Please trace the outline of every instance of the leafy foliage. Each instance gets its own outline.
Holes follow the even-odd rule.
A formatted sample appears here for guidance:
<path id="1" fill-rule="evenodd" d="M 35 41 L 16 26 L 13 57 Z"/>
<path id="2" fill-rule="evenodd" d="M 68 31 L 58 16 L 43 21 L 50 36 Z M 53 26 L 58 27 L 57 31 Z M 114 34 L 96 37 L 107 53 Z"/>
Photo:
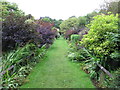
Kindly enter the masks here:
<path id="1" fill-rule="evenodd" d="M 75 17 L 71 17 L 68 19 L 64 21 L 60 24 L 60 32 L 62 32 L 66 38 L 71 38 L 69 37 L 73 34 L 78 34 L 79 32 L 83 32 L 84 30 L 85 29 L 85 31 L 86 35 L 88 30 L 86 30 L 85 27 L 86 24 L 90 23 L 91 19 L 92 21 L 93 16 L 97 15 L 99 13 L 95 12 L 92 12 L 94 13 L 91 13 L 85 16 L 81 16 L 77 18 Z"/>
<path id="2" fill-rule="evenodd" d="M 40 40 L 41 44 L 40 42 L 41 46 L 45 44 L 50 45 L 48 44 L 52 44 L 55 37 L 57 31 L 56 30 L 52 30 L 52 28 L 54 24 L 46 22 L 44 22 L 40 20 L 37 22 L 38 24 L 37 30 L 36 30 L 40 37 L 42 38 Z"/>
<path id="3" fill-rule="evenodd" d="M 87 23 L 87 19 L 84 15 L 84 17 L 78 17 L 78 21 L 79 25 L 77 26 L 81 27 L 85 27 L 85 26 Z"/>
<path id="4" fill-rule="evenodd" d="M 63 30 L 63 32 L 68 30 L 72 30 L 70 29 L 75 30 L 76 30 L 78 25 L 77 18 L 76 17 L 72 17 L 64 21 L 60 24 L 60 28 L 62 32 Z"/>
<path id="5" fill-rule="evenodd" d="M 108 87 L 111 88 L 120 88 L 120 68 L 118 69 L 117 70 L 113 72 L 113 76 L 114 76 L 112 80 L 110 80 L 109 85 Z"/>
<path id="6" fill-rule="evenodd" d="M 3 22 L 3 29 L 2 27 L 3 31 L 2 34 L 3 34 L 2 38 L 3 44 L 2 42 L 3 51 L 5 51 L 9 50 L 14 49 L 16 45 L 20 46 L 24 46 L 27 42 L 32 42 L 36 44 L 41 47 L 42 45 L 47 44 L 52 44 L 54 38 L 56 34 L 56 31 L 54 30 L 52 30 L 52 28 L 54 24 L 48 23 L 50 22 L 36 21 L 36 23 L 33 19 L 29 19 L 28 16 L 16 16 L 15 14 L 11 13 L 11 15 L 7 16 L 5 20 Z"/>
<path id="7" fill-rule="evenodd" d="M 119 0 L 115 0 L 107 1 L 105 0 L 105 2 L 102 6 L 101 4 L 101 8 L 100 12 L 103 12 L 101 13 L 107 14 L 107 12 L 112 12 L 114 14 L 118 14 L 116 13 L 120 14 L 120 9 L 119 11 L 120 5 L 120 1 Z"/>
<path id="8" fill-rule="evenodd" d="M 13 13 L 18 16 L 23 16 L 24 14 L 24 12 L 19 9 L 16 3 L 12 3 L 2 0 L 1 2 L 0 0 L 0 4 L 2 8 L 1 7 L 2 11 L 2 14 L 1 18 L 2 16 L 2 21 L 4 21 L 8 15 L 11 15 L 9 14 Z M 0 21 L 1 21 L 1 20 L 0 19 Z"/>
<path id="9" fill-rule="evenodd" d="M 71 36 L 71 40 L 74 42 L 76 42 L 80 40 L 80 36 L 76 34 L 72 34 Z"/>
<path id="10" fill-rule="evenodd" d="M 45 22 L 54 23 L 54 27 L 60 29 L 59 25 L 61 24 L 63 20 L 61 19 L 58 20 L 50 18 L 51 17 L 41 17 L 40 19 Z"/>
<path id="11" fill-rule="evenodd" d="M 119 43 L 118 36 L 119 38 L 118 29 L 118 16 L 110 15 L 99 15 L 93 18 L 96 19 L 92 21 L 90 25 L 89 23 L 88 27 L 90 28 L 90 30 L 86 36 L 85 34 L 81 42 L 80 43 L 84 46 L 91 51 L 93 51 L 94 54 L 98 57 L 102 59 L 108 61 L 106 60 L 110 60 L 110 56 L 108 55 L 112 55 L 116 53 L 114 52 L 118 52 L 118 41 Z M 116 59 L 112 60 L 115 61 L 115 60 Z M 105 59 L 106 58 L 108 59 Z"/>
<path id="12" fill-rule="evenodd" d="M 70 51 L 69 49 L 68 56 L 70 60 L 72 60 L 79 61 L 81 65 L 83 70 L 87 73 L 89 73 L 90 77 L 97 82 L 101 81 L 100 80 L 100 76 L 101 74 L 100 69 L 97 65 L 98 62 L 100 64 L 108 70 L 110 71 L 114 70 L 118 70 L 116 69 L 119 68 L 120 57 L 120 53 L 118 48 L 120 48 L 120 37 L 118 25 L 119 24 L 118 15 L 112 15 L 114 14 L 108 15 L 101 14 L 103 15 L 98 15 L 93 18 L 94 20 L 89 24 L 86 26 L 90 29 L 85 35 L 85 31 L 81 31 L 79 34 L 83 36 L 83 37 L 78 45 L 71 44 Z M 119 80 L 116 81 L 118 82 L 116 84 L 115 81 L 116 79 L 113 79 L 105 75 L 105 80 L 103 81 L 104 85 L 102 86 L 97 85 L 100 87 L 109 87 L 109 85 L 113 88 L 118 87 L 118 84 Z M 119 74 L 117 73 L 115 77 L 115 78 L 119 79 Z"/>
<path id="13" fill-rule="evenodd" d="M 72 39 L 70 38 L 72 34 L 77 34 L 78 32 L 74 30 L 67 30 L 64 35 L 65 38 L 69 40 Z"/>
<path id="14" fill-rule="evenodd" d="M 99 13 L 95 11 L 94 11 L 90 13 L 89 13 L 85 16 L 86 18 L 86 23 L 89 24 L 93 19 L 94 21 L 93 17 L 100 14 L 101 13 Z"/>
<path id="15" fill-rule="evenodd" d="M 40 49 L 35 45 L 31 43 L 32 44 L 28 44 L 21 48 L 19 47 L 16 51 L 12 51 L 4 56 L 2 62 L 3 60 L 2 71 L 3 72 L 5 73 L 2 73 L 2 79 L 3 77 L 2 81 L 3 79 L 2 86 L 5 88 L 15 88 L 23 84 L 24 82 L 25 77 L 29 74 L 32 68 L 35 64 L 39 62 L 44 55 L 46 50 L 44 45 L 41 49 L 40 47 Z M 7 69 L 11 67 L 13 66 L 13 68 L 11 69 Z"/>
<path id="16" fill-rule="evenodd" d="M 5 20 L 3 21 L 2 36 L 2 42 L 3 40 L 2 45 L 3 51 L 5 51 L 10 49 L 14 49 L 16 45 L 17 44 L 21 46 L 26 44 L 30 39 L 31 41 L 33 34 L 32 36 L 32 31 L 30 31 L 33 27 L 34 29 L 34 25 L 26 24 L 25 25 L 25 21 L 28 19 L 24 16 L 16 16 L 15 14 L 11 13 L 11 15 L 7 16 Z"/>
<path id="17" fill-rule="evenodd" d="M 78 35 L 79 33 L 80 39 L 81 41 L 83 37 L 83 36 L 87 34 L 88 34 L 89 28 L 85 27 L 85 28 L 80 29 Z"/>
<path id="18" fill-rule="evenodd" d="M 12 5 L 11 3 L 7 2 L 2 2 L 3 8 L 3 12 L 4 16 L 2 22 L 3 20 L 2 37 L 2 49 L 4 53 L 3 52 L 3 57 L 2 74 L 2 84 L 3 88 L 15 88 L 21 85 L 27 81 L 23 81 L 30 72 L 35 64 L 39 62 L 44 55 L 46 50 L 49 46 L 49 45 L 53 43 L 57 31 L 52 29 L 52 27 L 55 25 L 52 23 L 40 20 L 34 20 L 34 17 L 31 15 L 25 15 L 20 11 L 19 10 L 16 4 Z"/>

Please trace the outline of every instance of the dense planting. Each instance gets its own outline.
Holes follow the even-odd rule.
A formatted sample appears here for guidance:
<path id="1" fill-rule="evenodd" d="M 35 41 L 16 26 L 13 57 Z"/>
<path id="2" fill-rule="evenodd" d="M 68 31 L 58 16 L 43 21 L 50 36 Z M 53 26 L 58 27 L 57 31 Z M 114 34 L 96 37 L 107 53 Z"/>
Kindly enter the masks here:
<path id="1" fill-rule="evenodd" d="M 55 36 L 56 32 L 55 30 L 52 30 L 52 28 L 54 24 L 49 23 L 41 21 L 41 20 L 35 22 L 34 20 L 30 19 L 26 16 L 16 16 L 15 14 L 11 13 L 12 14 L 7 17 L 6 18 L 3 22 L 3 34 L 2 38 L 3 42 L 2 45 L 3 43 L 2 47 L 3 45 L 3 51 L 5 51 L 9 49 L 14 49 L 16 45 L 20 46 L 24 46 L 27 42 L 32 42 L 39 45 L 40 46 L 44 45 L 45 44 L 52 44 L 53 40 Z M 8 44 L 9 42 L 9 46 Z"/>
<path id="2" fill-rule="evenodd" d="M 84 16 L 77 17 L 73 16 L 64 21 L 60 19 L 59 20 L 53 19 L 49 17 L 41 17 L 37 21 L 31 14 L 27 15 L 21 10 L 18 7 L 15 3 L 10 3 L 6 1 L 0 1 L 0 3 L 2 6 L 2 16 L 0 19 L 2 22 L 2 49 L 3 53 L 2 58 L 2 65 L 0 65 L 2 69 L 0 73 L 2 77 L 2 88 L 15 88 L 19 87 L 25 83 L 28 82 L 26 78 L 32 70 L 35 65 L 42 60 L 46 53 L 46 51 L 54 42 L 57 38 L 59 42 L 53 45 L 49 50 L 53 50 L 53 52 L 57 47 L 58 52 L 52 56 L 52 54 L 50 54 L 51 59 L 47 58 L 51 62 L 46 64 L 49 68 L 52 72 L 52 70 L 63 71 L 60 65 L 67 66 L 69 63 L 64 63 L 64 59 L 68 59 L 74 62 L 79 62 L 81 69 L 87 73 L 90 77 L 96 87 L 109 88 L 120 88 L 120 75 L 119 77 L 120 71 L 120 49 L 119 51 L 120 45 L 120 12 L 118 8 L 120 1 L 112 1 L 104 5 L 99 12 L 95 12 L 95 11 Z M 64 51 L 68 49 L 66 45 L 61 45 L 65 39 L 69 44 L 68 57 L 62 56 L 68 51 Z M 56 65 L 52 67 L 58 67 L 51 70 L 51 66 L 47 64 Z M 60 75 L 63 80 L 65 75 L 60 74 Z M 71 79 L 66 79 L 70 82 L 75 80 Z M 38 81 L 43 85 L 45 82 Z M 50 75 L 50 78 L 47 80 L 52 80 Z M 53 78 L 53 82 L 57 82 Z M 85 85 L 81 84 L 82 88 Z M 67 69 L 65 67 L 65 74 Z M 61 50 L 64 53 L 61 54 Z M 73 73 L 68 75 L 74 75 Z M 66 83 L 65 87 L 68 87 Z M 115 6 L 118 4 L 117 8 Z M 62 49 L 65 47 L 67 49 Z M 57 61 L 59 63 L 57 66 Z M 42 78 L 41 76 L 39 80 Z M 64 79 L 64 83 L 66 82 Z M 52 52 L 50 53 L 56 53 Z M 75 71 L 77 75 L 77 72 Z M 64 36 L 64 40 L 63 39 Z"/>
<path id="3" fill-rule="evenodd" d="M 4 2 L 3 0 L 2 5 L 3 10 L 2 13 L 5 16 L 2 16 L 3 25 L 2 23 L 2 46 L 3 56 L 2 63 L 3 61 L 1 68 L 2 66 L 2 73 L 1 71 L 2 77 L 2 86 L 5 88 L 14 88 L 18 87 L 27 81 L 24 81 L 24 80 L 30 72 L 35 64 L 39 62 L 42 58 L 44 55 L 47 48 L 52 44 L 57 33 L 57 30 L 55 29 L 53 30 L 54 23 L 52 22 L 47 22 L 41 19 L 39 20 L 35 20 L 33 16 L 29 14 L 30 15 L 26 15 L 20 10 L 19 10 L 16 4 L 12 4 L 8 2 Z"/>
<path id="4" fill-rule="evenodd" d="M 111 83 L 112 80 L 110 80 L 110 77 L 106 76 L 105 77 L 106 78 L 101 85 L 101 77 L 103 77 L 105 76 L 100 76 L 103 75 L 99 73 L 101 73 L 100 67 L 97 66 L 97 64 L 99 64 L 103 66 L 105 68 L 111 72 L 113 72 L 112 74 L 118 69 L 119 69 L 120 63 L 119 65 L 120 60 L 120 56 L 119 45 L 120 41 L 119 39 L 120 37 L 118 25 L 118 15 L 112 15 L 114 14 L 107 15 L 101 14 L 103 15 L 99 15 L 95 16 L 93 21 L 89 24 L 87 26 L 90 30 L 89 29 L 88 34 L 83 35 L 83 37 L 84 38 L 80 39 L 79 44 L 76 45 L 72 42 L 70 45 L 71 49 L 70 48 L 68 57 L 72 60 L 75 60 L 81 62 L 81 64 L 83 67 L 82 69 L 87 73 L 89 73 L 91 78 L 94 80 L 100 82 L 99 87 L 109 87 L 110 84 L 112 88 L 113 86 L 118 87 L 119 87 L 118 83 L 113 82 Z M 118 78 L 118 76 L 115 76 L 114 74 L 114 80 L 116 80 L 115 78 Z M 119 80 L 116 81 L 119 82 Z M 81 33 L 80 35 L 82 35 Z M 119 70 L 118 71 L 119 74 Z"/>
<path id="5" fill-rule="evenodd" d="M 21 85 L 27 81 L 23 80 L 25 79 L 32 69 L 35 64 L 39 62 L 44 55 L 45 53 L 45 47 L 39 48 L 35 45 L 31 43 L 32 44 L 28 44 L 21 48 L 20 47 L 16 49 L 18 50 L 14 51 L 10 51 L 12 52 L 6 54 L 3 58 L 2 61 L 3 61 L 2 68 L 3 66 L 2 71 L 2 86 L 5 88 L 15 88 Z"/>
<path id="6" fill-rule="evenodd" d="M 119 67 L 118 62 L 120 58 L 119 53 L 120 53 L 118 49 L 119 48 L 118 45 L 119 41 L 120 43 L 119 39 L 118 26 L 118 16 L 110 15 L 99 15 L 95 17 L 94 16 L 94 21 L 91 22 L 88 27 L 90 28 L 90 29 L 87 35 L 84 35 L 84 36 L 81 42 L 80 41 L 81 45 L 82 45 L 86 48 L 94 53 L 96 57 L 101 58 L 100 63 L 104 65 L 108 62 L 110 63 L 108 64 L 106 64 L 106 65 L 110 65 L 108 66 L 112 68 L 112 66 L 110 66 L 114 63 L 115 66 L 113 68 L 117 67 L 118 65 Z"/>

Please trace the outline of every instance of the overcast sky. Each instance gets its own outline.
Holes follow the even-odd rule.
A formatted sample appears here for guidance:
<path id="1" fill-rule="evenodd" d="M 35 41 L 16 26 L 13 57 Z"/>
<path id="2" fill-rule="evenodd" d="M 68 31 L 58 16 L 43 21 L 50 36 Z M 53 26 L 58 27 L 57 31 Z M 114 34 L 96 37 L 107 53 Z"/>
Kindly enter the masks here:
<path id="1" fill-rule="evenodd" d="M 91 12 L 96 9 L 98 9 L 101 4 L 102 4 L 104 0 L 6 0 L 10 2 L 15 2 L 21 10 L 25 12 L 27 14 L 31 14 L 37 19 L 39 19 L 41 17 L 48 16 L 54 19 L 54 18 L 57 19 L 63 19 L 63 20 L 67 19 L 72 16 L 77 16 L 75 17 L 86 15 L 86 14 Z"/>

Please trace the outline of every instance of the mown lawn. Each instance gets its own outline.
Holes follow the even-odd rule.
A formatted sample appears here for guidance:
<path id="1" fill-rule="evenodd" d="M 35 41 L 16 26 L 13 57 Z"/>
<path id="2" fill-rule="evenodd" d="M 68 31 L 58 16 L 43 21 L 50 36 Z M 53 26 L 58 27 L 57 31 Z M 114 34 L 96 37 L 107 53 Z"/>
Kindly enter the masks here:
<path id="1" fill-rule="evenodd" d="M 29 82 L 25 83 L 21 88 L 94 88 L 94 86 L 91 81 L 88 75 L 81 70 L 80 71 L 80 66 L 76 63 L 74 63 L 68 60 L 67 56 L 66 58 L 67 53 L 68 45 L 66 41 L 62 38 L 57 39 L 54 43 L 49 49 L 44 60 L 37 64 L 36 66 L 28 77 Z"/>

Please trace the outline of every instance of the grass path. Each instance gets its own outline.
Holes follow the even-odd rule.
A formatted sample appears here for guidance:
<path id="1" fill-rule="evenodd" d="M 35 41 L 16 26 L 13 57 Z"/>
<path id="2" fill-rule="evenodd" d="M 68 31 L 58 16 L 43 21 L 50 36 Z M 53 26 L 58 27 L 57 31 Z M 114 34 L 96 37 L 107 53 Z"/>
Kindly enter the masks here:
<path id="1" fill-rule="evenodd" d="M 68 45 L 64 39 L 63 38 L 59 38 L 61 39 L 56 40 L 52 46 L 49 49 L 47 53 L 47 57 L 43 58 L 45 59 L 36 65 L 36 66 L 28 77 L 29 81 L 30 82 L 28 82 L 21 87 L 23 88 L 94 88 L 94 87 L 87 74 L 85 74 L 81 69 L 80 71 L 80 67 L 74 63 L 68 60 L 66 56 L 67 54 Z"/>

